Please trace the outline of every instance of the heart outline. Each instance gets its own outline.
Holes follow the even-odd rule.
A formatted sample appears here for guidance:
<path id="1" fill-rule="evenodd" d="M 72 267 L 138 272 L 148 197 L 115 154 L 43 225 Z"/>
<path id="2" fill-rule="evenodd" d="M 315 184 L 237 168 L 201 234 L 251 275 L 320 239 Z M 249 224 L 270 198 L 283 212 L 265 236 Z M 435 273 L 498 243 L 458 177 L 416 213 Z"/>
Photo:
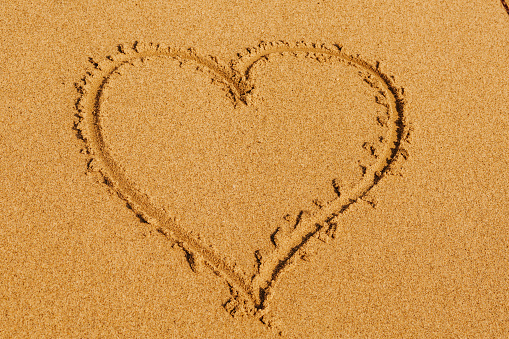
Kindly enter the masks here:
<path id="1" fill-rule="evenodd" d="M 396 164 L 408 157 L 408 153 L 404 145 L 408 140 L 410 129 L 404 111 L 404 90 L 395 86 L 393 78 L 382 72 L 378 61 L 374 66 L 357 56 L 353 56 L 344 52 L 342 46 L 300 42 L 292 44 L 282 41 L 262 43 L 255 47 L 246 49 L 246 54 L 231 62 L 229 66 L 223 66 L 212 56 L 202 57 L 193 49 L 180 49 L 161 44 L 135 42 L 132 46 L 118 45 L 118 53 L 99 62 L 89 59 L 93 67 L 76 87 L 79 95 L 75 105 L 78 119 L 74 127 L 78 137 L 85 142 L 85 152 L 89 158 L 88 170 L 100 172 L 105 184 L 114 190 L 136 214 L 141 220 L 153 225 L 155 229 L 184 250 L 192 266 L 198 259 L 224 279 L 231 289 L 232 297 L 224 306 L 232 315 L 240 313 L 255 316 L 270 327 L 276 327 L 268 310 L 269 297 L 282 272 L 295 261 L 295 254 L 306 245 L 310 238 L 324 231 L 332 238 L 337 225 L 334 220 L 354 203 L 365 196 L 385 175 L 395 170 Z M 213 80 L 223 86 L 234 105 L 250 105 L 249 96 L 254 87 L 250 72 L 254 64 L 272 54 L 301 54 L 321 60 L 334 58 L 358 69 L 366 82 L 380 91 L 383 106 L 387 106 L 388 119 L 385 123 L 388 129 L 384 149 L 375 164 L 363 169 L 363 178 L 351 189 L 344 192 L 337 191 L 338 197 L 322 206 L 312 214 L 306 216 L 301 213 L 293 229 L 267 258 L 257 258 L 258 270 L 254 276 L 249 277 L 227 258 L 223 257 L 190 232 L 180 226 L 174 218 L 151 202 L 150 197 L 141 191 L 124 175 L 123 171 L 108 151 L 102 132 L 100 111 L 103 91 L 111 76 L 124 65 L 148 58 L 162 57 L 178 60 L 182 62 L 191 61 L 197 63 L 201 69 L 209 72 Z"/>

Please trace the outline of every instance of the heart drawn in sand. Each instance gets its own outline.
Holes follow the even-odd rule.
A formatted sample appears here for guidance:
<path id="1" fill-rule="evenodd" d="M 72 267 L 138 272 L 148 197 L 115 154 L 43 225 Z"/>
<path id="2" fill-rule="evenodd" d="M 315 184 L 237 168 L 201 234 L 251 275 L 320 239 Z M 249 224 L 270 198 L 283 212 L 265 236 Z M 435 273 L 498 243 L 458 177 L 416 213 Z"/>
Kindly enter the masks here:
<path id="1" fill-rule="evenodd" d="M 89 169 L 100 173 L 105 183 L 118 194 L 141 219 L 150 224 L 160 233 L 182 248 L 191 264 L 202 263 L 224 279 L 230 288 L 232 297 L 224 306 L 232 315 L 243 314 L 257 317 L 270 327 L 274 327 L 273 316 L 268 313 L 271 293 L 282 272 L 297 261 L 301 252 L 312 237 L 334 238 L 339 216 L 353 204 L 364 197 L 384 176 L 393 172 L 400 161 L 407 158 L 408 153 L 403 146 L 408 136 L 409 130 L 404 114 L 403 89 L 395 86 L 393 78 L 383 73 L 378 62 L 373 65 L 356 56 L 345 53 L 341 46 L 300 42 L 293 44 L 279 41 L 272 43 L 262 43 L 257 47 L 249 48 L 228 66 L 221 65 L 216 58 L 200 56 L 192 49 L 180 49 L 158 44 L 148 44 L 136 43 L 132 46 L 119 46 L 119 52 L 99 62 L 90 59 L 93 66 L 76 86 L 80 95 L 76 104 L 78 120 L 75 127 L 79 138 L 85 142 L 85 152 L 90 158 L 88 165 Z M 275 55 L 286 57 L 304 57 L 326 62 L 333 60 L 354 69 L 362 79 L 373 89 L 375 101 L 384 107 L 384 115 L 377 118 L 378 124 L 384 127 L 385 135 L 379 137 L 380 145 L 376 151 L 376 162 L 362 167 L 362 178 L 346 189 L 333 182 L 336 197 L 325 203 L 320 203 L 318 208 L 310 213 L 300 213 L 289 230 L 276 229 L 273 235 L 274 248 L 272 252 L 262 256 L 257 252 L 257 273 L 249 276 L 241 269 L 179 223 L 177 219 L 154 202 L 149 192 L 145 192 L 128 176 L 110 151 L 104 135 L 105 130 L 102 119 L 105 89 L 114 74 L 118 74 L 120 69 L 126 65 L 135 65 L 146 60 L 159 58 L 194 63 L 199 70 L 209 74 L 214 83 L 219 84 L 235 107 L 253 105 L 251 96 L 255 86 L 252 77 L 253 66 Z M 375 156 L 375 149 L 367 143 L 366 148 Z"/>

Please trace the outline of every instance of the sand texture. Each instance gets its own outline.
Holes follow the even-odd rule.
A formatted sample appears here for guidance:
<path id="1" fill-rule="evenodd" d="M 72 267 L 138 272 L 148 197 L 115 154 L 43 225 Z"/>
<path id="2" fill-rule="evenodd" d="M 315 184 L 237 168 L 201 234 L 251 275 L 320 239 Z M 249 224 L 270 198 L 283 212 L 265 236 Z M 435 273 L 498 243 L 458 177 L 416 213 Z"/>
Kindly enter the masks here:
<path id="1" fill-rule="evenodd" d="M 432 2 L 294 1 L 269 2 L 184 1 L 57 1 L 17 1 L 0 4 L 3 72 L 0 101 L 0 235 L 0 338 L 509 338 L 509 333 L 509 8 L 506 1 Z"/>

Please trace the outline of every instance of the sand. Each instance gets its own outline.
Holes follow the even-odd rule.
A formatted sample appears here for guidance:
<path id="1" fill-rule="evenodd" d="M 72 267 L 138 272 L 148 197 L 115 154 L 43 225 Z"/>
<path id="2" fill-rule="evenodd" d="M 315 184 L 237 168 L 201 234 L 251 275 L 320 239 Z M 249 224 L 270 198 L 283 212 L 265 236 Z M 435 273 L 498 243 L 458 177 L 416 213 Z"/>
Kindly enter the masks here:
<path id="1" fill-rule="evenodd" d="M 440 2 L 283 1 L 270 4 L 260 1 L 225 2 L 99 1 L 14 1 L 0 5 L 3 71 L 0 101 L 0 252 L 0 338 L 413 338 L 430 337 L 509 338 L 509 201 L 509 10 L 506 1 Z"/>

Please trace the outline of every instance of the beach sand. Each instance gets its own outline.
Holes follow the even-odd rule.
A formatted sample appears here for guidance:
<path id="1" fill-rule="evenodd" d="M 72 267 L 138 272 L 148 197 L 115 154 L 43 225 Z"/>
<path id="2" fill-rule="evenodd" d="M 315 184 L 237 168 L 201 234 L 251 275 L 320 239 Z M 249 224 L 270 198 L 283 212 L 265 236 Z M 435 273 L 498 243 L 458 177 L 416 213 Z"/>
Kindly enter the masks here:
<path id="1" fill-rule="evenodd" d="M 274 1 L 206 1 L 47 1 L 11 1 L 0 4 L 2 76 L 0 80 L 0 338 L 500 338 L 509 337 L 509 151 L 509 10 L 505 1 L 405 1 Z"/>

